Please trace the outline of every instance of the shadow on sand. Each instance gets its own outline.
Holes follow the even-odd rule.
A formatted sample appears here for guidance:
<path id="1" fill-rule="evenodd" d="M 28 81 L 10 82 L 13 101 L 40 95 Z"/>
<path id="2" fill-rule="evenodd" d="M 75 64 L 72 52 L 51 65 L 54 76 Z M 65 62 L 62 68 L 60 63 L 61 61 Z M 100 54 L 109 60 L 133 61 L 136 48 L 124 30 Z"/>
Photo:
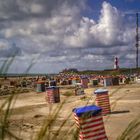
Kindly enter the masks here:
<path id="1" fill-rule="evenodd" d="M 121 111 L 113 111 L 109 114 L 117 114 L 128 113 L 131 111 L 127 110 L 123 110 Z"/>

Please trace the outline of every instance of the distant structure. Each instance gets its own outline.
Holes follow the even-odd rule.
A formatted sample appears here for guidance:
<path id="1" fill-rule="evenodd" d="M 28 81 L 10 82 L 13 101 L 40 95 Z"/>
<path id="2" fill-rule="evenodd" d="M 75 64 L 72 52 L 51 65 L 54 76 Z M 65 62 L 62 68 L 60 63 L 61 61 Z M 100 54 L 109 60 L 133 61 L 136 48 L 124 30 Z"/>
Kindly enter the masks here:
<path id="1" fill-rule="evenodd" d="M 136 13 L 136 46 L 135 44 L 136 48 L 136 68 L 138 68 L 138 59 L 139 51 L 138 53 L 139 48 L 138 50 L 139 46 L 139 33 L 138 28 L 139 30 L 138 24 L 139 20 L 138 22 L 138 13 Z"/>
<path id="2" fill-rule="evenodd" d="M 62 70 L 62 73 L 69 73 L 73 72 L 77 72 L 79 71 L 75 68 L 68 68 L 70 69 L 66 69 Z"/>
<path id="3" fill-rule="evenodd" d="M 119 57 L 114 57 L 114 68 L 115 70 L 119 69 L 118 58 Z"/>

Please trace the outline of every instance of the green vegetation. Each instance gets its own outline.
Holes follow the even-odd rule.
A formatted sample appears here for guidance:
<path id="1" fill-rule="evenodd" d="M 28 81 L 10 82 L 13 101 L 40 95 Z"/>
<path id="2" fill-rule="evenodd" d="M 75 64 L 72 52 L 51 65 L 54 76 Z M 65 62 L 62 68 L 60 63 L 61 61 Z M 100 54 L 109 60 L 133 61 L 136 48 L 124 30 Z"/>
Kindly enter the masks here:
<path id="1" fill-rule="evenodd" d="M 114 75 L 114 76 L 123 74 L 127 74 L 140 73 L 140 68 L 136 69 L 137 68 L 121 68 L 118 70 L 109 69 L 107 70 L 99 70 L 95 71 L 93 70 L 79 71 L 78 74 L 90 74 L 105 75 Z"/>

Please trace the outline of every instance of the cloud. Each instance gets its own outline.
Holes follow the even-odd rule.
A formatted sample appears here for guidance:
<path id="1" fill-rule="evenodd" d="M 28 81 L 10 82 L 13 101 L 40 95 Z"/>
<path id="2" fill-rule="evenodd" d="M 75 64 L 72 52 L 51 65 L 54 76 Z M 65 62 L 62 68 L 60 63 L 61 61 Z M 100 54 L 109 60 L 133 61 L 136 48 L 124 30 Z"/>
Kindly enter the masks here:
<path id="1" fill-rule="evenodd" d="M 16 44 L 10 44 L 10 43 L 6 41 L 1 39 L 0 42 L 0 56 L 3 57 L 12 57 L 16 55 L 17 56 L 21 55 L 21 51 L 20 48 L 17 47 Z"/>
<path id="2" fill-rule="evenodd" d="M 76 31 L 76 32 L 72 33 L 74 34 L 68 38 L 67 36 L 66 39 L 66 43 L 69 39 L 70 40 L 71 46 L 78 47 L 86 47 L 91 46 L 91 47 L 95 46 L 100 47 L 106 46 L 109 47 L 116 46 L 120 45 L 120 46 L 129 44 L 129 43 L 133 41 L 134 38 L 132 37 L 134 33 L 134 30 L 123 26 L 124 23 L 123 18 L 124 15 L 120 12 L 114 7 L 112 7 L 109 3 L 105 2 L 103 2 L 101 13 L 99 20 L 97 23 L 93 20 L 86 17 L 83 17 L 80 22 L 80 25 Z"/>
<path id="3" fill-rule="evenodd" d="M 133 55 L 134 49 L 131 47 L 134 46 L 134 37 L 135 31 L 132 25 L 126 22 L 123 13 L 109 3 L 107 2 L 103 2 L 98 21 L 94 20 L 82 13 L 86 12 L 88 6 L 85 0 L 84 1 L 78 0 L 77 1 L 73 0 L 42 0 L 38 1 L 32 0 L 25 1 L 19 0 L 10 1 L 6 0 L 4 1 L 0 1 L 0 36 L 3 38 L 0 41 L 0 56 L 2 60 L 4 56 L 5 57 L 9 57 L 11 53 L 17 52 L 16 63 L 11 67 L 11 71 L 14 71 L 14 66 L 19 67 L 18 70 L 22 70 L 21 65 L 17 65 L 23 63 L 22 67 L 26 68 L 33 59 L 37 63 L 33 66 L 32 71 L 47 72 L 57 72 L 66 67 L 74 67 L 80 69 L 96 69 L 113 68 L 113 57 L 117 56 L 123 60 L 120 60 L 122 66 L 126 66 L 125 62 L 129 60 L 128 66 L 133 60 Z M 15 46 L 11 45 L 16 42 Z M 27 58 L 26 64 L 24 63 Z"/>

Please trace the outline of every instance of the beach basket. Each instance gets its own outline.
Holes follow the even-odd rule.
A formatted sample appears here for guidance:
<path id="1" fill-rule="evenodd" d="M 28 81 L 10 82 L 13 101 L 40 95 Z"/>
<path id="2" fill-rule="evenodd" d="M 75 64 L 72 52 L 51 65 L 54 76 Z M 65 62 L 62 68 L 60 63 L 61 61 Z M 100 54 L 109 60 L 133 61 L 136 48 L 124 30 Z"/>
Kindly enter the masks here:
<path id="1" fill-rule="evenodd" d="M 102 109 L 100 107 L 93 105 L 89 106 L 86 106 L 73 109 L 74 117 L 77 126 L 79 131 L 79 140 L 107 140 L 106 132 L 105 131 L 104 124 L 101 112 Z"/>
<path id="2" fill-rule="evenodd" d="M 95 103 L 96 105 L 101 107 L 102 109 L 102 115 L 105 115 L 110 113 L 111 109 L 110 110 L 110 105 L 108 91 L 107 89 L 97 89 L 97 91 L 96 89 L 94 93 L 96 96 Z"/>

